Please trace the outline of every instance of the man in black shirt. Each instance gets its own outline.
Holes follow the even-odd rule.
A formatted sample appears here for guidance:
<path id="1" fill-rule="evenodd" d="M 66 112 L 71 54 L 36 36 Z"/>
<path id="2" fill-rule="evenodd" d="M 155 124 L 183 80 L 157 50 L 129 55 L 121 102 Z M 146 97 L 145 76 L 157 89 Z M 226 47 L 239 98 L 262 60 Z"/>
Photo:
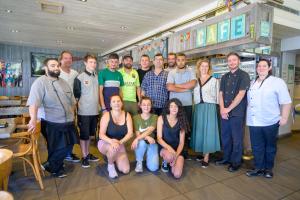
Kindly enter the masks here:
<path id="1" fill-rule="evenodd" d="M 221 134 L 223 150 L 224 155 L 222 160 L 216 162 L 217 165 L 221 165 L 230 164 L 227 171 L 233 172 L 237 171 L 240 167 L 241 163 L 243 148 L 244 122 L 247 103 L 246 92 L 249 88 L 250 84 L 250 78 L 248 74 L 243 70 L 239 69 L 240 59 L 239 54 L 232 52 L 227 55 L 227 59 L 228 65 L 230 71 L 222 76 L 220 90 L 220 101 L 221 127 Z"/>
<path id="2" fill-rule="evenodd" d="M 150 63 L 150 59 L 148 55 L 144 54 L 143 56 L 142 54 L 140 61 L 140 65 L 141 67 L 137 70 L 139 77 L 140 84 L 142 84 L 143 79 L 146 73 L 150 71 L 151 69 Z"/>

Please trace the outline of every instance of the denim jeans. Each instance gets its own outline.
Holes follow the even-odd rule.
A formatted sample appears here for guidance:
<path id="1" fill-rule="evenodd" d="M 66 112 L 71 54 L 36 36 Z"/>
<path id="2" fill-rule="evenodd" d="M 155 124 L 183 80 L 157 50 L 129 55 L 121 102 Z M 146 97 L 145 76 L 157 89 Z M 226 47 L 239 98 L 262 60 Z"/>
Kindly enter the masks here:
<path id="1" fill-rule="evenodd" d="M 158 146 L 155 142 L 155 144 L 148 144 L 144 141 L 146 140 L 139 140 L 137 147 L 135 150 L 136 157 L 136 161 L 142 162 L 145 154 L 146 152 L 146 163 L 147 167 L 150 171 L 154 171 L 158 170 L 159 166 L 159 159 L 158 150 Z"/>
<path id="2" fill-rule="evenodd" d="M 269 126 L 259 127 L 251 126 L 249 127 L 252 150 L 254 157 L 254 164 L 256 169 L 266 169 L 270 170 L 274 167 L 274 162 L 277 150 L 277 138 L 279 126 L 279 124 L 277 123 Z"/>

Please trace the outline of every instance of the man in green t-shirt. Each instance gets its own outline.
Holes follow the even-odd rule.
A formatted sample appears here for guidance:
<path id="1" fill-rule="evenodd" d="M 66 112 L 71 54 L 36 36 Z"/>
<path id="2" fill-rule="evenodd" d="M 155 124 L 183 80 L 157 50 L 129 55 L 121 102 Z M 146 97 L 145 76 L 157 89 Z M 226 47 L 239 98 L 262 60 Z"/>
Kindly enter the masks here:
<path id="1" fill-rule="evenodd" d="M 140 87 L 139 76 L 136 70 L 132 68 L 133 60 L 132 56 L 128 55 L 127 55 L 123 57 L 123 67 L 119 71 L 122 75 L 124 81 L 124 85 L 122 88 L 122 94 L 124 102 L 124 107 L 125 111 L 129 112 L 132 116 L 136 115 L 138 112 L 138 106 L 136 97 L 137 95 L 139 102 L 141 98 L 141 92 Z"/>
<path id="2" fill-rule="evenodd" d="M 124 86 L 124 84 L 123 77 L 119 71 L 117 71 L 119 63 L 119 56 L 115 53 L 113 53 L 109 55 L 108 60 L 108 68 L 106 68 L 99 72 L 98 76 L 99 88 L 99 100 L 101 107 L 102 112 L 109 111 L 110 111 L 110 97 L 114 95 L 118 95 L 122 96 L 122 91 L 121 93 L 120 87 Z"/>

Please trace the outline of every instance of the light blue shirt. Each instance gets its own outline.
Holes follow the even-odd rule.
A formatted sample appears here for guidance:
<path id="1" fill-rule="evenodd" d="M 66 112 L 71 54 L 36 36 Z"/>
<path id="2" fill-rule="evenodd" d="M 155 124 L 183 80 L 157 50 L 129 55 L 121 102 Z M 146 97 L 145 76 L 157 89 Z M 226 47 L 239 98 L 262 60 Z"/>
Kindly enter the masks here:
<path id="1" fill-rule="evenodd" d="M 248 103 L 247 110 L 247 126 L 269 126 L 274 124 L 278 122 L 281 118 L 280 105 L 284 104 L 288 104 L 292 102 L 287 86 L 283 80 L 274 76 L 270 76 L 262 82 L 252 81 L 250 88 L 247 94 Z"/>

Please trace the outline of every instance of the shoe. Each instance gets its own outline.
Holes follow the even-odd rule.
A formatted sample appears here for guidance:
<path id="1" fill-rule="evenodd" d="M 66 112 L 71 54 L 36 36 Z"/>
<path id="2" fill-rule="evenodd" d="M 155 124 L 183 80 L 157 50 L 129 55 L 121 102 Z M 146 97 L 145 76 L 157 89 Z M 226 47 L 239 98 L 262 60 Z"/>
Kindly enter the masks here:
<path id="1" fill-rule="evenodd" d="M 223 160 L 219 160 L 215 162 L 215 165 L 219 166 L 224 165 L 226 165 L 231 164 L 227 161 L 222 159 Z"/>
<path id="2" fill-rule="evenodd" d="M 116 171 L 115 166 L 114 164 L 108 164 L 107 168 L 109 175 L 109 177 L 113 179 L 118 177 L 118 175 Z"/>
<path id="3" fill-rule="evenodd" d="M 270 170 L 265 170 L 264 177 L 267 178 L 273 178 L 273 172 Z"/>
<path id="4" fill-rule="evenodd" d="M 196 159 L 195 160 L 199 162 L 203 160 L 205 158 L 201 155 L 196 156 Z"/>
<path id="5" fill-rule="evenodd" d="M 239 170 L 240 166 L 241 165 L 231 165 L 228 167 L 228 171 L 231 172 L 235 172 Z"/>
<path id="6" fill-rule="evenodd" d="M 264 170 L 258 169 L 252 169 L 254 170 L 247 171 L 246 174 L 248 177 L 259 176 L 265 175 L 264 174 Z"/>
<path id="7" fill-rule="evenodd" d="M 203 168 L 207 168 L 209 165 L 209 163 L 204 161 L 203 159 L 201 162 L 201 167 Z"/>
<path id="8" fill-rule="evenodd" d="M 69 156 L 65 157 L 64 161 L 65 160 L 69 162 L 76 162 L 74 163 L 80 162 L 80 158 L 79 158 L 74 154 L 70 154 L 72 155 L 67 155 Z"/>
<path id="9" fill-rule="evenodd" d="M 48 171 L 46 172 L 53 173 L 51 171 L 50 164 L 47 160 L 46 162 L 45 162 L 41 164 L 41 169 L 44 171 Z"/>
<path id="10" fill-rule="evenodd" d="M 88 157 L 84 157 L 86 158 L 82 158 L 81 164 L 82 168 L 89 168 L 90 166 Z"/>
<path id="11" fill-rule="evenodd" d="M 169 171 L 169 167 L 167 162 L 163 160 L 161 167 L 161 170 L 166 173 Z"/>
<path id="12" fill-rule="evenodd" d="M 55 173 L 53 173 L 53 176 L 59 178 L 63 178 L 67 177 L 67 174 L 63 171 L 65 170 L 60 170 L 59 172 Z"/>
<path id="13" fill-rule="evenodd" d="M 184 151 L 183 154 L 184 159 L 187 160 L 192 160 L 191 156 L 189 155 L 187 151 Z"/>
<path id="14" fill-rule="evenodd" d="M 94 156 L 95 155 L 89 154 L 87 155 L 88 161 L 92 162 L 96 162 L 99 161 L 99 158 Z"/>
<path id="15" fill-rule="evenodd" d="M 137 173 L 142 173 L 143 171 L 143 163 L 139 161 L 137 161 L 135 171 Z"/>

